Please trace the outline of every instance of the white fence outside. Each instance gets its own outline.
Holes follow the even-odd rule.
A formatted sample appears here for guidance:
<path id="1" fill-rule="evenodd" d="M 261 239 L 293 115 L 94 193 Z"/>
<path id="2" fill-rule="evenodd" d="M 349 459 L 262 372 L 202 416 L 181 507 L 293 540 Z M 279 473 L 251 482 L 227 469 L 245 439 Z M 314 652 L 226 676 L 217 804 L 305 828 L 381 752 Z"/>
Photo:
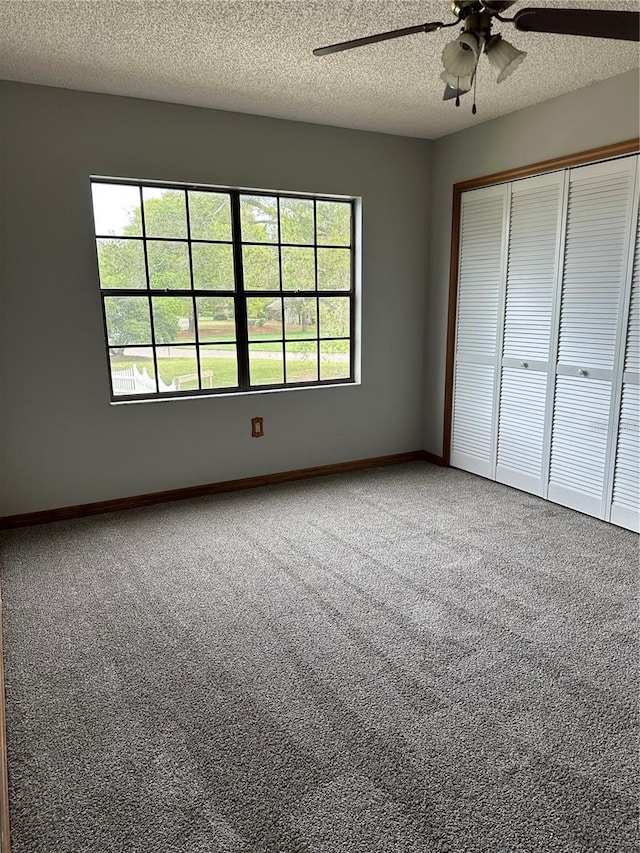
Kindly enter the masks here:
<path id="1" fill-rule="evenodd" d="M 135 365 L 120 371 L 112 371 L 111 375 L 114 395 L 119 395 L 154 392 L 158 391 L 163 392 L 177 390 L 173 382 L 169 385 L 164 384 L 158 376 L 158 385 L 157 389 L 154 378 L 148 374 L 146 367 L 143 367 L 142 372 L 138 370 L 137 366 Z"/>

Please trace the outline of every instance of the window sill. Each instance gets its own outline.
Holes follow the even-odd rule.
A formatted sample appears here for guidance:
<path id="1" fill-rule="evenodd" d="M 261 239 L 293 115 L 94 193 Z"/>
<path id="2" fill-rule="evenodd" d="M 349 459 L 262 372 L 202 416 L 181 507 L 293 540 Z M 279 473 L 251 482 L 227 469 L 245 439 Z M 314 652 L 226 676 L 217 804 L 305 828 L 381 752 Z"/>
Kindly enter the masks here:
<path id="1" fill-rule="evenodd" d="M 276 388 L 253 389 L 248 391 L 233 391 L 210 394 L 185 395 L 181 396 L 117 400 L 110 400 L 110 406 L 116 406 L 163 403 L 174 403 L 184 401 L 241 398 L 285 393 L 323 390 L 341 388 L 351 388 L 362 385 L 360 380 L 329 383 L 320 385 L 305 385 Z"/>

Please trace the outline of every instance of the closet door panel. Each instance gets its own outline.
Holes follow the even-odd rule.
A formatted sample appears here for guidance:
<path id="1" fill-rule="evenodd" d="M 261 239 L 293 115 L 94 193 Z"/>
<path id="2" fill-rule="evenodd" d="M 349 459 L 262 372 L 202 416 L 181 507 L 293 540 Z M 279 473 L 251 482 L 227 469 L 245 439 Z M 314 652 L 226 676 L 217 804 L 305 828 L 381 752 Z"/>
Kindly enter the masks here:
<path id="1" fill-rule="evenodd" d="M 558 362 L 583 367 L 596 367 L 612 370 L 616 351 L 616 335 L 619 309 L 626 271 L 629 221 L 633 190 L 633 179 L 629 161 L 623 160 L 574 170 L 571 175 L 562 292 Z"/>
<path id="2" fill-rule="evenodd" d="M 568 206 L 562 284 L 548 495 L 550 499 L 601 518 L 608 517 L 609 509 L 604 504 L 605 480 L 614 370 L 620 356 L 619 330 L 628 265 L 629 238 L 634 186 L 635 162 L 629 158 L 575 169 L 570 172 Z"/>
<path id="3" fill-rule="evenodd" d="M 545 419 L 549 365 L 560 242 L 562 231 L 563 188 L 564 180 L 563 173 L 553 173 L 515 182 L 512 187 L 505 306 L 497 456 L 495 480 L 537 494 L 543 493 Z"/>
<path id="4" fill-rule="evenodd" d="M 476 364 L 460 362 L 456 365 L 455 376 L 455 386 L 456 390 L 454 399 L 451 464 L 462 469 L 487 477 L 491 477 L 491 459 L 493 448 L 493 394 L 495 370 L 493 364 Z"/>
<path id="5" fill-rule="evenodd" d="M 640 438 L 638 426 L 640 419 L 640 385 L 628 382 L 623 385 L 621 411 L 616 456 L 616 462 L 611 513 L 612 522 L 636 531 L 640 533 Z"/>
<path id="6" fill-rule="evenodd" d="M 499 329 L 501 325 L 501 295 L 503 287 L 505 260 L 504 256 L 507 186 L 496 186 L 468 192 L 462 196 L 454 382 L 451 457 L 451 465 L 489 477 L 493 476 L 495 449 L 495 390 L 499 353 Z"/>
<path id="7" fill-rule="evenodd" d="M 619 424 L 618 429 L 610 521 L 640 533 L 640 227 L 636 221 L 636 238 L 626 337 L 626 345 Z"/>
<path id="8" fill-rule="evenodd" d="M 548 499 L 592 515 L 600 516 L 608 436 L 607 427 L 610 403 L 611 382 L 559 374 L 557 378 L 553 418 L 551 463 Z"/>
<path id="9" fill-rule="evenodd" d="M 500 406 L 496 481 L 536 494 L 541 494 L 541 474 L 543 458 L 547 373 L 541 370 L 533 371 L 504 367 L 502 373 L 501 402 Z"/>
<path id="10" fill-rule="evenodd" d="M 515 182 L 512 189 L 505 310 L 503 357 L 547 362 L 549 357 L 553 306 L 558 260 L 558 245 L 561 227 L 562 173 L 556 173 Z"/>

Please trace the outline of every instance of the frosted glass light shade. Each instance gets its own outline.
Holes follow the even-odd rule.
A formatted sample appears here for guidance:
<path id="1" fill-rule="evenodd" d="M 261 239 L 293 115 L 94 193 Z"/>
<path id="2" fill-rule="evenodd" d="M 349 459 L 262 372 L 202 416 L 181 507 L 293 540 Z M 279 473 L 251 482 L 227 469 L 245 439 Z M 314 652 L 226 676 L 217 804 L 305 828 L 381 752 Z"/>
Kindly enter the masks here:
<path id="1" fill-rule="evenodd" d="M 472 74 L 459 77 L 446 71 L 443 71 L 439 78 L 446 84 L 452 88 L 461 91 L 470 91 L 472 84 Z"/>
<path id="2" fill-rule="evenodd" d="M 479 53 L 479 44 L 477 38 L 471 33 L 463 33 L 460 37 L 447 44 L 444 49 L 442 55 L 442 61 L 446 72 L 457 78 L 467 77 L 472 74 L 476 66 Z"/>
<path id="3" fill-rule="evenodd" d="M 498 71 L 497 82 L 499 83 L 503 81 L 513 73 L 527 55 L 527 53 L 519 50 L 498 35 L 487 46 L 487 56 L 492 67 Z"/>

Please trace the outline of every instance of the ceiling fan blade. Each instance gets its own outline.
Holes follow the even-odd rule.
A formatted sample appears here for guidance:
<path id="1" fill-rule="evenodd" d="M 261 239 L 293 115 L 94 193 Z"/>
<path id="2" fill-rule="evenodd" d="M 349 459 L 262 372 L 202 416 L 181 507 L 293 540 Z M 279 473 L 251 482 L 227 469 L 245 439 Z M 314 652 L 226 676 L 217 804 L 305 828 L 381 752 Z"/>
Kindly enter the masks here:
<path id="1" fill-rule="evenodd" d="M 589 9 L 563 9 L 530 7 L 518 11 L 512 20 L 519 30 L 527 31 L 635 41 L 640 40 L 640 14 L 632 11 L 599 10 Z"/>
<path id="2" fill-rule="evenodd" d="M 365 37 L 342 42 L 319 48 L 313 50 L 313 55 L 319 56 L 347 50 L 383 41 L 413 34 L 434 32 L 445 25 L 441 22 L 433 22 L 394 30 Z"/>

